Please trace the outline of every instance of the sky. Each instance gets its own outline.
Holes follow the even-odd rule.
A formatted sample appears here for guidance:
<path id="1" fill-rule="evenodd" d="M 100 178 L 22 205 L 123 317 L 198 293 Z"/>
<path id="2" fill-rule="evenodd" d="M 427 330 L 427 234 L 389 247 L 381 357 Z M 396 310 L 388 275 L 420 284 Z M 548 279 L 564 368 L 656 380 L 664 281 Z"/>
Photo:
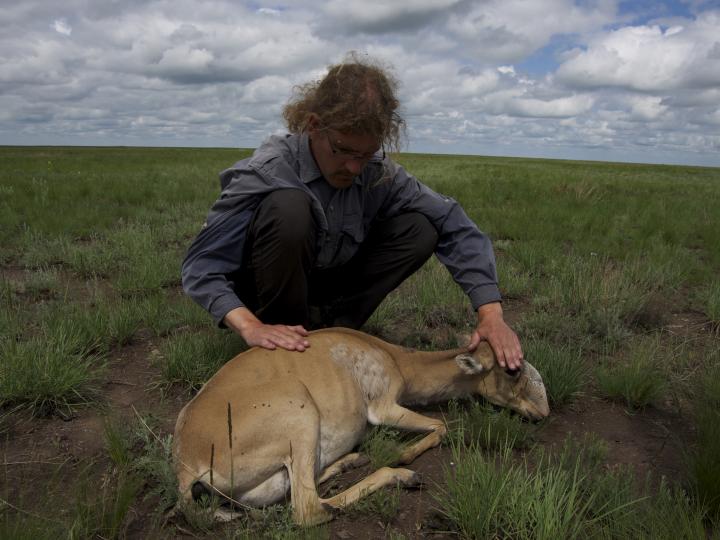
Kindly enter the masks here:
<path id="1" fill-rule="evenodd" d="M 720 0 L 349 0 L 299 1 L 163 0 L 0 0 L 0 145 L 45 145 L 255 147 L 271 134 L 284 131 L 280 112 L 296 85 L 321 78 L 329 65 L 341 61 L 349 50 L 366 54 L 389 65 L 400 82 L 401 113 L 407 123 L 406 151 L 720 166 Z"/>

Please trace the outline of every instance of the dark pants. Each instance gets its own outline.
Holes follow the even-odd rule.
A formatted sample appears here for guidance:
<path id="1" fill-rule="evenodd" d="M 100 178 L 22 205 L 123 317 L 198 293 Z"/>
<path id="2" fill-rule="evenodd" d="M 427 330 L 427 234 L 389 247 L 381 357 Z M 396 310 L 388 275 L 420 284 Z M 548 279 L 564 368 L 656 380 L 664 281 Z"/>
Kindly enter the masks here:
<path id="1" fill-rule="evenodd" d="M 427 261 L 434 251 L 438 238 L 436 230 L 422 214 L 408 213 L 374 223 L 355 256 L 343 266 L 329 269 L 314 269 L 318 229 L 312 214 L 310 196 L 296 189 L 274 191 L 261 202 L 250 225 L 240 279 L 235 280 L 238 296 L 263 322 L 277 324 L 301 324 L 307 327 L 340 326 L 360 328 L 386 296 Z"/>

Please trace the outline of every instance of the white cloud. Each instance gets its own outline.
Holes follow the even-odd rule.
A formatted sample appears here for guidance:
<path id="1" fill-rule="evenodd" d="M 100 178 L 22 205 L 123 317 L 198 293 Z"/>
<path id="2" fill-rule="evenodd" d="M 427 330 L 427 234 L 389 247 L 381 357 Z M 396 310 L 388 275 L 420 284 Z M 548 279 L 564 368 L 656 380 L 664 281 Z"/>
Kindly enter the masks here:
<path id="1" fill-rule="evenodd" d="M 662 98 L 654 96 L 633 96 L 630 98 L 631 104 L 631 118 L 635 120 L 644 121 L 652 121 L 657 120 L 663 116 L 668 110 L 668 106 L 664 104 Z"/>
<path id="2" fill-rule="evenodd" d="M 543 100 L 532 98 L 527 99 L 523 98 L 511 99 L 507 105 L 507 111 L 518 116 L 555 118 L 564 118 L 573 117 L 587 113 L 592 108 L 594 101 L 590 96 L 582 95 L 571 96 L 548 100 Z"/>
<path id="3" fill-rule="evenodd" d="M 72 32 L 72 29 L 64 19 L 58 19 L 54 21 L 53 26 L 56 32 L 68 36 L 70 36 Z"/>
<path id="4" fill-rule="evenodd" d="M 677 26 L 664 30 L 659 26 L 640 26 L 621 28 L 606 34 L 601 34 L 590 42 L 586 50 L 577 50 L 575 54 L 557 69 L 557 79 L 568 84 L 589 88 L 606 87 L 618 87 L 641 91 L 666 91 L 682 88 L 694 87 L 698 84 L 714 86 L 720 84 L 720 58 L 714 59 L 712 55 L 720 28 L 720 14 L 708 13 L 683 27 Z"/>

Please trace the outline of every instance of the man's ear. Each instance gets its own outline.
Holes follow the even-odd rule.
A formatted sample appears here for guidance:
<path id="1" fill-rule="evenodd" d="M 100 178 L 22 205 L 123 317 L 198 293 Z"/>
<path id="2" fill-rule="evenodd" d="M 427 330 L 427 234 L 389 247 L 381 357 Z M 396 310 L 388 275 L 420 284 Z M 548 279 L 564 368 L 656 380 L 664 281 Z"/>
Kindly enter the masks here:
<path id="1" fill-rule="evenodd" d="M 309 113 L 306 125 L 308 133 L 313 133 L 319 130 L 321 126 L 321 122 L 319 116 L 315 113 Z"/>
<path id="2" fill-rule="evenodd" d="M 472 375 L 476 375 L 482 373 L 485 369 L 471 354 L 467 353 L 461 353 L 454 358 L 459 367 L 465 374 Z"/>

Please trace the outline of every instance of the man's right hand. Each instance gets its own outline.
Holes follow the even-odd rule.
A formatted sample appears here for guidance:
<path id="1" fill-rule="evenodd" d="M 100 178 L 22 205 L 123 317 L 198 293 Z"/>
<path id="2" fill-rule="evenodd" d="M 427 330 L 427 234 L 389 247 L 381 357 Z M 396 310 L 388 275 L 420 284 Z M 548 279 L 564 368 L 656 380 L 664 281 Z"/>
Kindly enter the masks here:
<path id="1" fill-rule="evenodd" d="M 307 339 L 308 331 L 302 326 L 276 325 L 266 324 L 260 321 L 251 311 L 244 307 L 240 307 L 230 311 L 222 320 L 226 325 L 241 336 L 249 346 L 257 346 L 272 350 L 278 347 L 288 350 L 302 352 L 311 346 Z"/>

